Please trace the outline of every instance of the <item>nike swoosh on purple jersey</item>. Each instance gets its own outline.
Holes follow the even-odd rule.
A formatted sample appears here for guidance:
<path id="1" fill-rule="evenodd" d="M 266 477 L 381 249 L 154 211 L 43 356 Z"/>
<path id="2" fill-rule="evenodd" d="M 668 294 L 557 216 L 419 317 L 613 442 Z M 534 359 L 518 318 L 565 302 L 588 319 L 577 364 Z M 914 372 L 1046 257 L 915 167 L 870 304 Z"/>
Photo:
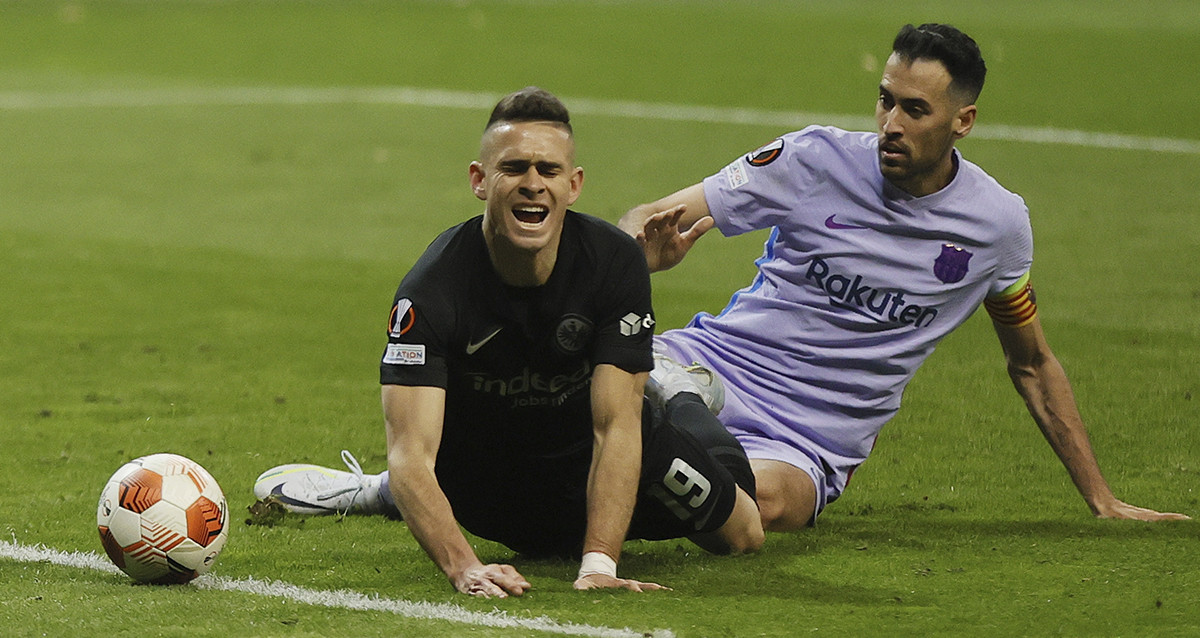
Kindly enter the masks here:
<path id="1" fill-rule="evenodd" d="M 825 221 L 825 226 L 830 229 L 837 230 L 866 230 L 867 227 L 855 225 L 843 224 L 835 221 L 836 215 L 830 215 Z"/>

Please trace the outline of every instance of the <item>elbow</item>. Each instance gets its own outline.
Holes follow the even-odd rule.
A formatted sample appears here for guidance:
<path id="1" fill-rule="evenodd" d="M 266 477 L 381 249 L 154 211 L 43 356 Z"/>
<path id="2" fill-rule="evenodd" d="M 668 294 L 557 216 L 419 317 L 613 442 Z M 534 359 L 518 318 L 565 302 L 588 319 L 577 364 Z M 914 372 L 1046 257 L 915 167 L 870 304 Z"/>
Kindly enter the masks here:
<path id="1" fill-rule="evenodd" d="M 1007 364 L 1007 373 L 1014 383 L 1019 386 L 1025 381 L 1036 378 L 1048 360 L 1043 355 L 1035 354 L 1035 355 L 1023 358 L 1008 358 L 1006 362 Z"/>
<path id="2" fill-rule="evenodd" d="M 1020 386 L 1022 385 L 1022 381 L 1031 377 L 1032 377 L 1032 370 L 1027 366 L 1016 364 L 1010 361 L 1007 366 L 1006 370 L 1009 377 L 1015 385 Z"/>

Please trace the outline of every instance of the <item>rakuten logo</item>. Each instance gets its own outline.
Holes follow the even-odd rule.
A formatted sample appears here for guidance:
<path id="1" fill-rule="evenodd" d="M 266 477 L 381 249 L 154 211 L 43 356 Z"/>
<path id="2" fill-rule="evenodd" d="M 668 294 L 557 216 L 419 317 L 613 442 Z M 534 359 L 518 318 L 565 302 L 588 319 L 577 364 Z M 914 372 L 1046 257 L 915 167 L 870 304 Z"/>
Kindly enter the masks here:
<path id="1" fill-rule="evenodd" d="M 812 261 L 805 275 L 827 293 L 834 304 L 852 310 L 881 321 L 888 321 L 921 328 L 930 325 L 938 314 L 937 309 L 906 303 L 903 291 L 882 291 L 871 286 L 863 285 L 863 277 L 859 275 L 850 276 L 831 271 L 830 265 L 818 258 Z"/>

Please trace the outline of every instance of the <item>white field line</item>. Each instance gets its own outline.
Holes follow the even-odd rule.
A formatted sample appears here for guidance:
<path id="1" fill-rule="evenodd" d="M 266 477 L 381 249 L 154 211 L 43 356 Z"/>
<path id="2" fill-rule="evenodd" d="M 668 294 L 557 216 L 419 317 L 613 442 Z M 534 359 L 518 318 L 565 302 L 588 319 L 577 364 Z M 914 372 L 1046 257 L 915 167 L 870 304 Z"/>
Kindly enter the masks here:
<path id="1" fill-rule="evenodd" d="M 114 108 L 181 106 L 268 105 L 302 105 L 354 103 L 489 110 L 499 98 L 500 94 L 407 87 L 226 87 L 222 88 L 121 89 L 70 92 L 16 91 L 0 92 L 0 110 L 25 110 L 104 107 Z M 873 117 L 773 110 L 563 97 L 573 113 L 639 119 L 749 125 L 774 126 L 790 130 L 813 124 L 833 125 L 849 129 L 874 130 Z M 974 139 L 1074 146 L 1094 148 L 1200 155 L 1200 140 L 1104 133 L 1046 127 L 1033 127 L 998 124 L 979 124 L 970 135 Z"/>
<path id="2" fill-rule="evenodd" d="M 559 635 L 593 638 L 642 638 L 649 635 L 655 638 L 674 638 L 673 631 L 660 629 L 649 632 L 560 622 L 546 617 L 516 617 L 499 610 L 487 613 L 471 611 L 452 604 L 404 601 L 345 590 L 315 590 L 278 581 L 262 581 L 252 578 L 238 580 L 207 574 L 194 580 L 189 586 L 201 589 L 242 592 L 262 596 L 278 598 L 309 605 L 352 610 L 386 612 L 411 619 L 453 622 L 481 627 L 526 630 Z M 0 540 L 0 557 L 26 563 L 48 563 L 61 566 L 120 574 L 119 570 L 105 557 L 91 552 L 64 552 L 39 546 L 28 546 Z"/>

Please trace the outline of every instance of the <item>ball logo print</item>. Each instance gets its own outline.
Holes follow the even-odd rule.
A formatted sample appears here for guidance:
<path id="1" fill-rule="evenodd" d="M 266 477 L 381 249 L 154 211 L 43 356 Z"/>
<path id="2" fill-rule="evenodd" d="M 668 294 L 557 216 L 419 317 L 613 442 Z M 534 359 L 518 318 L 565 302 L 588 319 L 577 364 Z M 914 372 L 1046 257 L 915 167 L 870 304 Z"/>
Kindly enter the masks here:
<path id="1" fill-rule="evenodd" d="M 219 485 L 203 467 L 185 457 L 173 454 L 155 454 L 134 459 L 117 470 L 103 487 L 97 509 L 97 527 L 105 552 L 117 567 L 139 582 L 158 584 L 178 584 L 185 583 L 208 571 L 225 544 L 228 536 L 227 504 Z"/>

